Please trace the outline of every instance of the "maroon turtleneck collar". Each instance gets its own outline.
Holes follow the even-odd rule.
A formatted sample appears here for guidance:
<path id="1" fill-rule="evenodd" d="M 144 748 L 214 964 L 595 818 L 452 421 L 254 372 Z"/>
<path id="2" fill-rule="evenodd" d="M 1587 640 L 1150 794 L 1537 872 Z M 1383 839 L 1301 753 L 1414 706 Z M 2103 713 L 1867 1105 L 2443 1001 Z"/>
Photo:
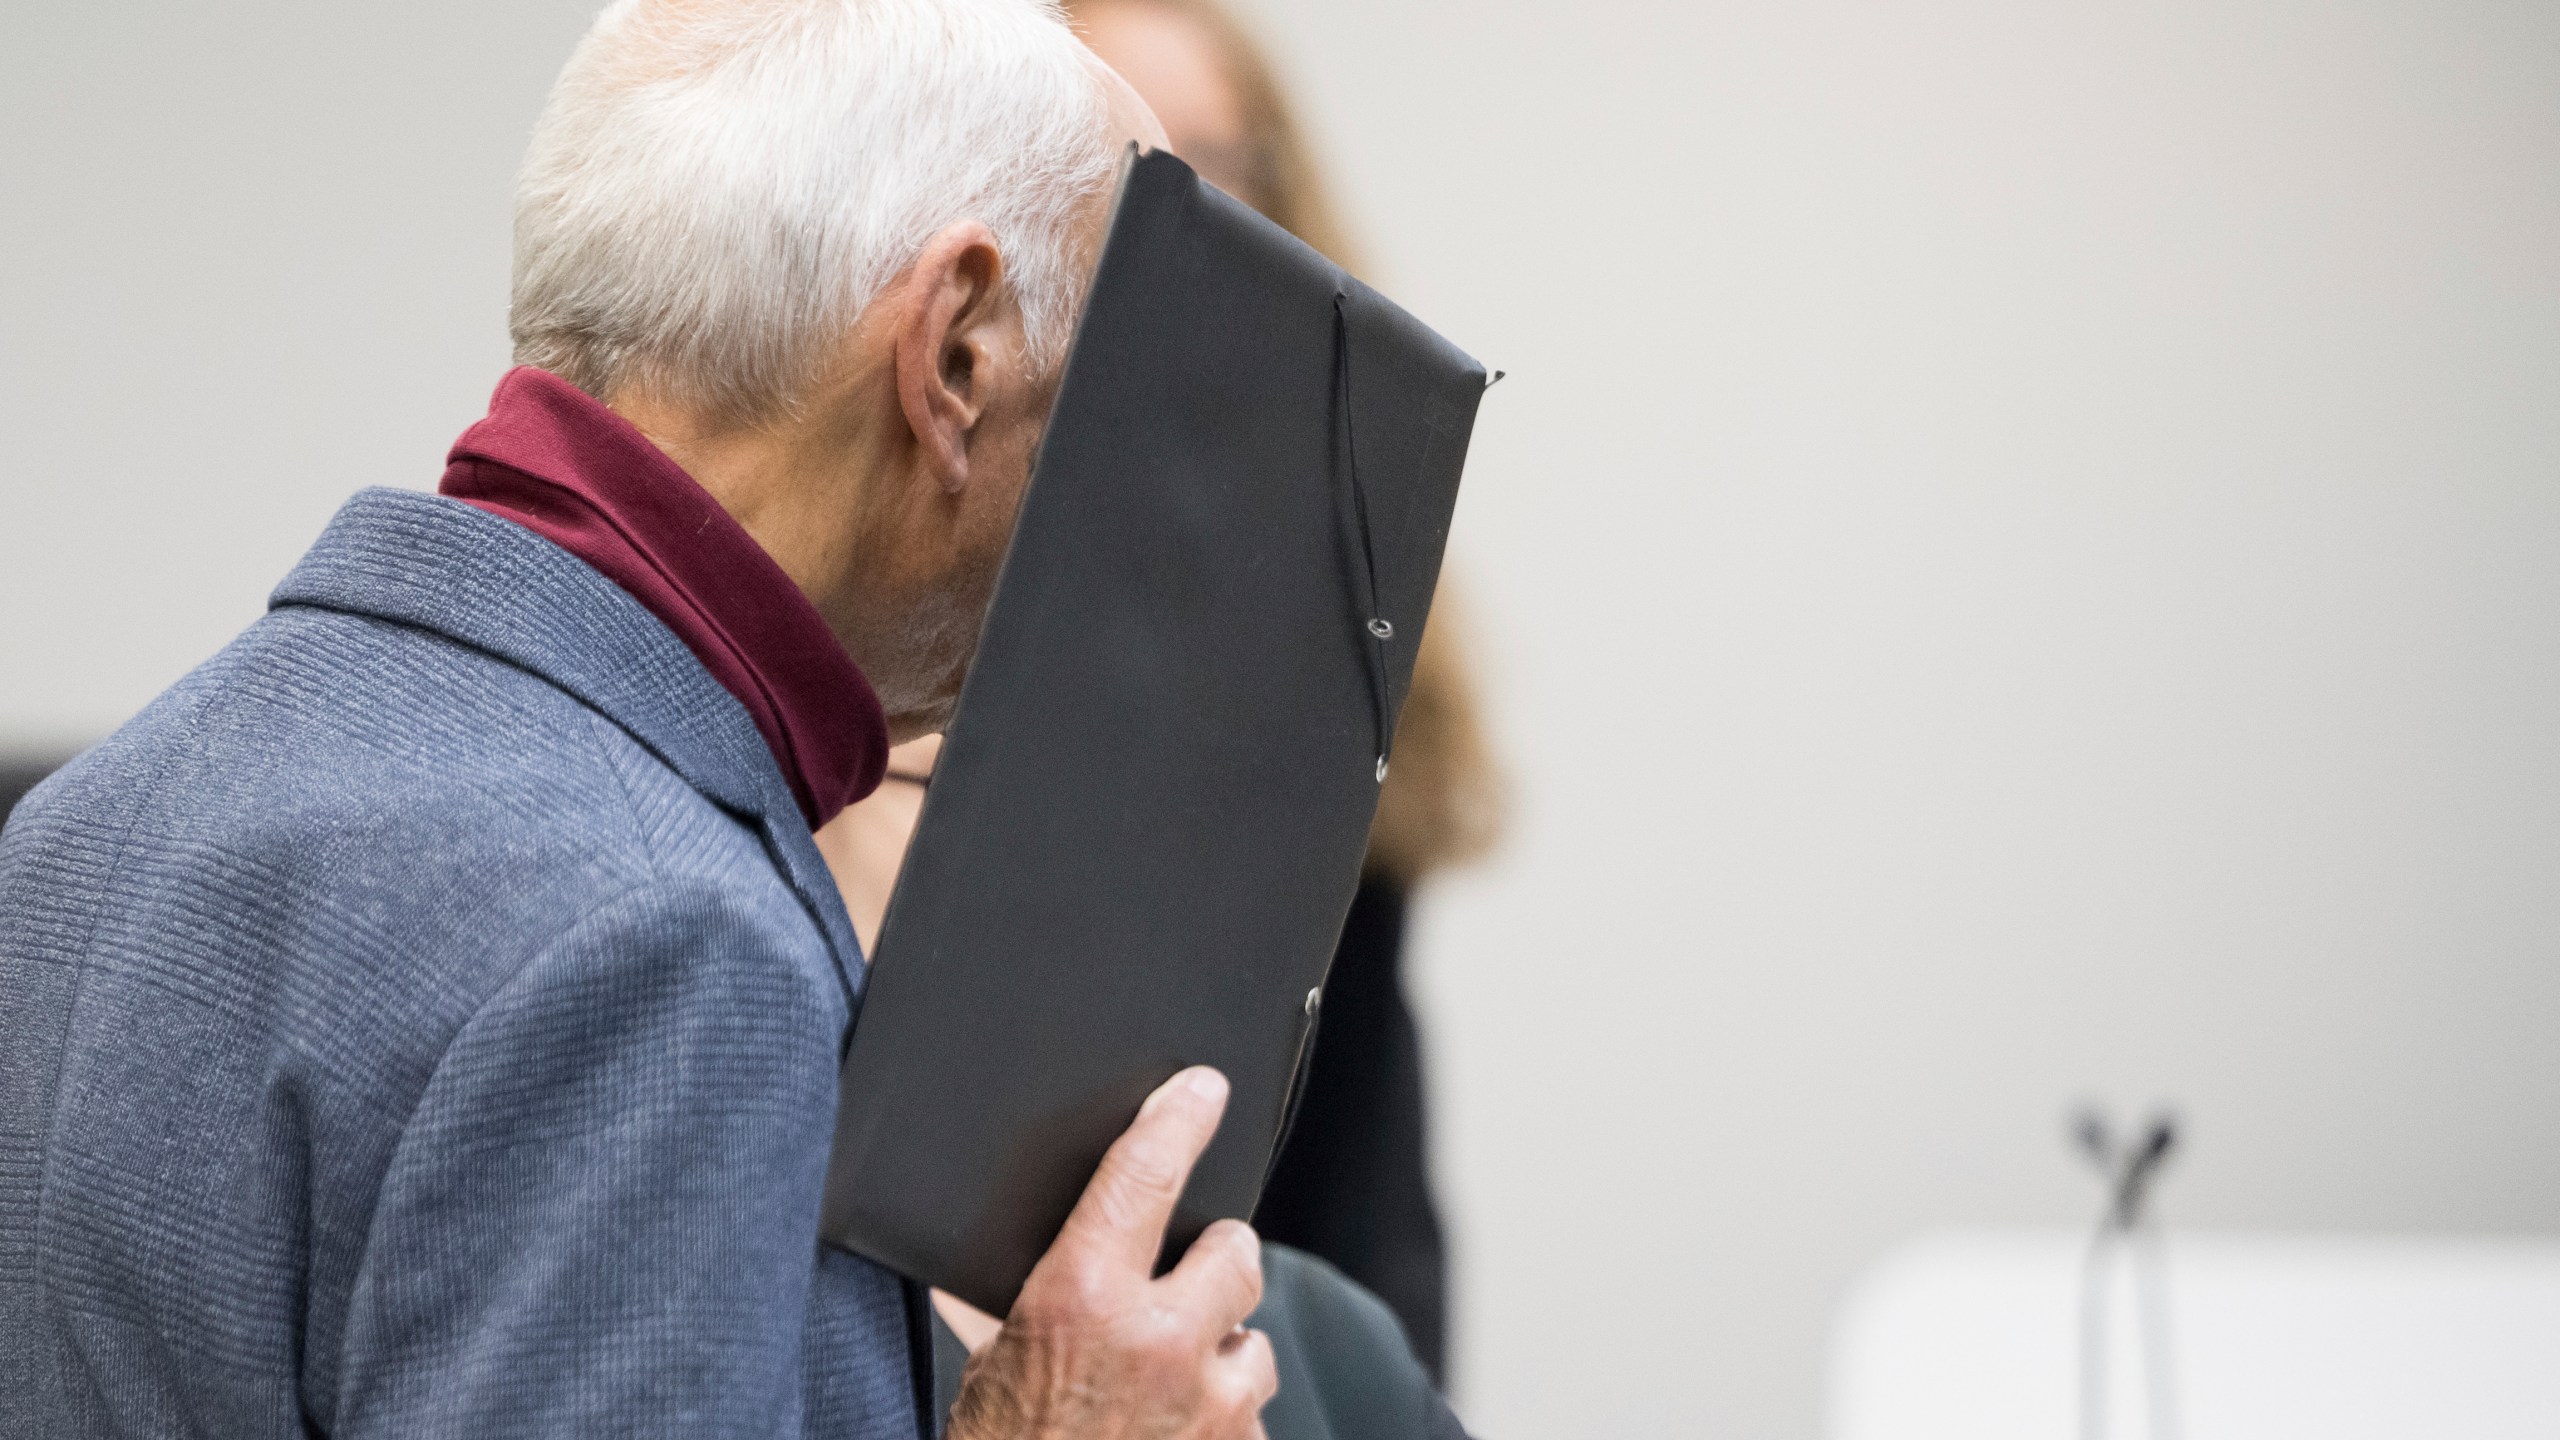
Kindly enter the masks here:
<path id="1" fill-rule="evenodd" d="M 619 414 L 551 373 L 521 366 L 500 380 L 488 416 L 465 432 L 451 452 L 439 492 L 528 527 L 615 581 L 672 630 L 747 711 L 776 759 L 805 818 L 814 829 L 881 783 L 889 745 L 886 719 L 875 693 L 808 599 L 754 539 L 687 473 Z"/>

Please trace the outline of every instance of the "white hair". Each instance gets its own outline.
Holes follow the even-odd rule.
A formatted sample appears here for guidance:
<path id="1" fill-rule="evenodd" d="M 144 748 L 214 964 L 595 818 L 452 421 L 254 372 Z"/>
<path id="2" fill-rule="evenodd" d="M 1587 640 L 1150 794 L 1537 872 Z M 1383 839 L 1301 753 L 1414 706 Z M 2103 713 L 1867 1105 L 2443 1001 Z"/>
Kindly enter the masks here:
<path id="1" fill-rule="evenodd" d="M 1075 222 L 1082 204 L 1112 181 L 1117 159 L 1098 70 L 1050 0 L 617 0 L 600 15 L 556 81 L 518 181 L 511 327 L 518 362 L 546 368 L 597 397 L 634 386 L 726 419 L 751 422 L 795 401 L 858 314 L 949 224 L 973 218 L 991 229 L 1023 321 L 1035 374 L 1064 355 L 1085 281 Z"/>

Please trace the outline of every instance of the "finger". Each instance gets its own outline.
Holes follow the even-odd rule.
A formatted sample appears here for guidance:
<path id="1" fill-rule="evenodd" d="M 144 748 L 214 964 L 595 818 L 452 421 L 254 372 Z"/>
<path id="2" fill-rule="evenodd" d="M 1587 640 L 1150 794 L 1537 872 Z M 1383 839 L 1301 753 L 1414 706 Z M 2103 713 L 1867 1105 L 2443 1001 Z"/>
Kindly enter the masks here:
<path id="1" fill-rule="evenodd" d="M 1249 1225 L 1231 1219 L 1216 1221 L 1195 1240 L 1172 1271 L 1160 1283 L 1170 1291 L 1178 1307 L 1197 1315 L 1215 1330 L 1227 1330 L 1241 1323 L 1259 1304 L 1263 1288 L 1260 1241 Z"/>
<path id="2" fill-rule="evenodd" d="M 1261 1330 L 1240 1331 L 1238 1338 L 1221 1348 L 1218 1364 L 1221 1369 L 1220 1381 L 1244 1414 L 1257 1417 L 1262 1409 L 1277 1393 L 1279 1387 L 1275 1352 L 1268 1336 Z"/>
<path id="3" fill-rule="evenodd" d="M 994 1340 L 1000 1332 L 1002 1322 L 945 1291 L 935 1287 L 930 1293 L 931 1303 L 946 1325 L 972 1355 Z"/>
<path id="4" fill-rule="evenodd" d="M 1195 1066 L 1178 1073 L 1151 1094 L 1126 1132 L 1110 1147 L 1049 1253 L 1076 1262 L 1094 1258 L 1151 1278 L 1167 1225 L 1194 1163 L 1215 1134 L 1230 1087 L 1221 1073 L 1209 1067 Z"/>

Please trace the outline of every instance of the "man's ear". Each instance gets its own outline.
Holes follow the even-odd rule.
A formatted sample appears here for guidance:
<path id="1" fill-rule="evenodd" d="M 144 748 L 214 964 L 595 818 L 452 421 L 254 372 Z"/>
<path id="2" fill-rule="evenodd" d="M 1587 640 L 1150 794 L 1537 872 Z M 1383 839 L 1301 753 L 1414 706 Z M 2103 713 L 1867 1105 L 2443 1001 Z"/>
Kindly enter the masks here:
<path id="1" fill-rule="evenodd" d="M 895 369 L 900 405 L 927 467 L 948 491 L 968 483 L 970 436 L 987 408 L 1003 356 L 998 347 L 1000 317 L 1004 309 L 1002 258 L 991 231 L 983 223 L 962 220 L 931 237 L 909 272 L 895 346 Z"/>

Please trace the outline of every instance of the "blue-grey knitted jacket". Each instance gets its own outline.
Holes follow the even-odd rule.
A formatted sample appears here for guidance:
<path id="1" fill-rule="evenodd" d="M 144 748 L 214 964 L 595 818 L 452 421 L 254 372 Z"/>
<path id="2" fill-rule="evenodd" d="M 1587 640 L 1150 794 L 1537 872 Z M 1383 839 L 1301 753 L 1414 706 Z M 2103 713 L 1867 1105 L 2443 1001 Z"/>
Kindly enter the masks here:
<path id="1" fill-rule="evenodd" d="M 746 714 L 654 616 L 585 564 L 523 529 L 450 500 L 385 489 L 353 498 L 243 636 L 23 802 L 0 836 L 0 1437 L 915 1436 L 929 1374 L 915 1293 L 881 1268 L 820 1246 L 815 1232 L 842 1049 L 864 974 L 841 904 L 777 767 Z"/>

